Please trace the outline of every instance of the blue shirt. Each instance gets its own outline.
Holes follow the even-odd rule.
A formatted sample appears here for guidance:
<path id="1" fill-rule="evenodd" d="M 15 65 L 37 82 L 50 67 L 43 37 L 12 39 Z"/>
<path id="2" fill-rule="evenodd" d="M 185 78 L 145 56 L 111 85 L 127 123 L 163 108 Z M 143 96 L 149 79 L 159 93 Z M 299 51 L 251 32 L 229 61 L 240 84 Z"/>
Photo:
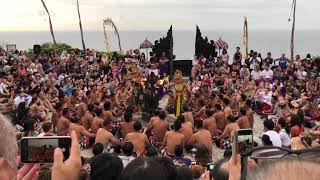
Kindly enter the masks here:
<path id="1" fill-rule="evenodd" d="M 177 161 L 181 164 L 185 164 L 186 166 L 190 166 L 191 164 L 191 160 L 187 158 L 175 156 L 173 157 L 173 161 Z"/>
<path id="2" fill-rule="evenodd" d="M 283 69 L 287 68 L 287 59 L 285 58 L 280 58 L 279 61 L 279 66 Z"/>
<path id="3" fill-rule="evenodd" d="M 77 89 L 75 88 L 77 87 L 73 87 L 70 89 L 69 90 L 67 85 L 66 84 L 63 88 L 64 92 L 66 93 L 68 97 L 71 96 L 72 96 L 72 92 Z"/>
<path id="4" fill-rule="evenodd" d="M 268 65 L 272 65 L 273 63 L 273 58 L 268 58 L 267 57 L 266 62 Z"/>

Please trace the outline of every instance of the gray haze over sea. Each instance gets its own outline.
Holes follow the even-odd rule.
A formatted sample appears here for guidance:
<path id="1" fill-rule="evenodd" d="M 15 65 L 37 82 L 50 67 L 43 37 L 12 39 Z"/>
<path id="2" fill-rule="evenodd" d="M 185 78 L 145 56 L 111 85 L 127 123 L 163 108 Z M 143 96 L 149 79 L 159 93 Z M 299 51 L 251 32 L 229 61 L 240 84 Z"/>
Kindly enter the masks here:
<path id="1" fill-rule="evenodd" d="M 284 30 L 249 30 L 249 50 L 253 49 L 261 53 L 264 58 L 267 52 L 271 51 L 274 57 L 280 57 L 281 53 L 286 53 L 289 57 L 290 47 L 290 31 Z M 48 31 L 0 31 L 0 42 L 4 42 L 12 44 L 16 44 L 18 49 L 25 49 L 32 48 L 34 44 L 53 41 Z M 297 54 L 299 54 L 304 58 L 308 52 L 314 55 L 320 55 L 320 30 L 296 30 L 295 49 Z M 182 60 L 193 59 L 195 39 L 196 31 L 189 31 L 173 30 L 174 44 L 174 54 L 176 55 L 176 59 Z M 140 43 L 144 41 L 147 37 L 152 42 L 167 34 L 167 30 L 162 31 L 120 31 L 121 40 L 122 46 L 124 50 L 139 48 Z M 242 41 L 242 31 L 228 30 L 223 30 L 219 31 L 202 31 L 202 36 L 207 36 L 209 40 L 218 40 L 220 37 L 229 44 L 229 55 L 233 55 L 237 46 L 241 47 Z M 104 36 L 102 31 L 85 31 L 84 34 L 86 45 L 88 48 L 101 50 L 105 50 Z M 66 42 L 74 47 L 81 48 L 80 31 L 56 31 L 55 34 L 57 42 Z M 112 50 L 118 50 L 116 37 L 113 32 L 109 32 L 109 39 Z"/>

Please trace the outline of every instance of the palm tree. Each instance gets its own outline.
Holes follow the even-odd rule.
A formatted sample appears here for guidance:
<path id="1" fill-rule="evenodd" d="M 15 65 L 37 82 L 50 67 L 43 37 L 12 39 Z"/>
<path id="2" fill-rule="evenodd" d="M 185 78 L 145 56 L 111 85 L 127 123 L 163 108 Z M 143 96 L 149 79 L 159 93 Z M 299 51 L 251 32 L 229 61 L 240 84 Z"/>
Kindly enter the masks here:
<path id="1" fill-rule="evenodd" d="M 108 38 L 106 27 L 106 26 L 110 26 L 115 32 L 115 35 L 116 33 L 118 39 L 118 43 L 120 51 L 122 51 L 120 36 L 118 29 L 115 24 L 112 20 L 111 18 L 106 18 L 108 19 L 104 19 L 103 22 L 104 34 L 105 38 L 106 50 L 109 51 L 110 51 L 110 47 L 109 43 Z"/>
<path id="2" fill-rule="evenodd" d="M 86 48 L 85 45 L 83 33 L 82 25 L 80 11 L 79 5 L 79 1 L 77 0 L 77 8 L 79 20 L 80 31 L 81 35 L 82 45 L 84 52 Z"/>
<path id="3" fill-rule="evenodd" d="M 50 32 L 53 40 L 54 48 L 53 47 L 54 53 L 53 51 L 55 57 L 56 54 L 56 51 L 57 45 L 54 34 L 51 20 L 51 17 L 47 7 L 44 1 L 42 0 L 41 1 L 48 15 L 49 20 Z"/>

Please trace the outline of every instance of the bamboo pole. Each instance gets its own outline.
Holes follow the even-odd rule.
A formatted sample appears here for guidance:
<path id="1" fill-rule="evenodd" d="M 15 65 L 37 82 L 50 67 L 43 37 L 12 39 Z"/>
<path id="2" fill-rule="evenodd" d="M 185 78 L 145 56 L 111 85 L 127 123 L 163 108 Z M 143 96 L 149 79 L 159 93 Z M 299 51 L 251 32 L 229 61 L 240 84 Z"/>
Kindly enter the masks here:
<path id="1" fill-rule="evenodd" d="M 80 31 L 81 35 L 82 46 L 84 51 L 86 50 L 84 39 L 83 32 L 82 24 L 81 19 L 80 10 L 79 5 L 79 1 L 77 0 L 77 8 L 79 20 Z"/>
<path id="2" fill-rule="evenodd" d="M 243 45 L 244 51 L 243 49 L 244 58 L 248 58 L 248 28 L 247 17 L 244 17 L 244 21 L 243 34 Z"/>
<path id="3" fill-rule="evenodd" d="M 42 3 L 48 15 L 49 21 L 50 32 L 53 40 L 53 51 L 55 57 L 56 55 L 57 49 L 57 45 L 53 29 L 52 24 L 51 17 L 47 7 L 44 1 L 45 0 L 41 0 Z"/>
<path id="4" fill-rule="evenodd" d="M 294 50 L 295 44 L 294 46 L 295 36 L 295 26 L 296 10 L 296 0 L 293 0 L 293 20 L 291 34 L 291 42 L 290 46 L 291 52 L 291 61 L 295 60 L 294 59 Z"/>

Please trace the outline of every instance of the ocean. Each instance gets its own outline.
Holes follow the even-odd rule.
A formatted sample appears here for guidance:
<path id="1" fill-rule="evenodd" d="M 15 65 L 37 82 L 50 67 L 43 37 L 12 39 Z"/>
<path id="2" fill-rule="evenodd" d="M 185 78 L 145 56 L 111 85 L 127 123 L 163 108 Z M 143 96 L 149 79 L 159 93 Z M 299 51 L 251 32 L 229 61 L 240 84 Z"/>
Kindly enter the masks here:
<path id="1" fill-rule="evenodd" d="M 284 30 L 249 30 L 249 50 L 252 49 L 262 53 L 263 58 L 267 52 L 271 52 L 275 58 L 280 57 L 281 53 L 286 53 L 289 57 L 290 47 L 290 31 Z M 32 48 L 34 44 L 52 41 L 49 31 L 0 31 L 0 43 L 16 44 L 18 50 Z M 309 53 L 313 55 L 320 55 L 320 30 L 296 30 L 295 48 L 295 52 L 303 57 L 304 57 Z M 195 31 L 189 31 L 173 30 L 174 44 L 174 53 L 177 60 L 186 60 L 193 59 L 195 39 Z M 135 49 L 147 38 L 152 42 L 166 35 L 167 31 L 166 29 L 162 31 L 120 31 L 121 43 L 124 50 Z M 241 47 L 242 41 L 242 31 L 230 30 L 223 30 L 219 31 L 202 31 L 203 37 L 207 36 L 209 40 L 218 40 L 220 37 L 229 44 L 229 55 L 233 55 L 237 46 Z M 86 44 L 86 47 L 93 49 L 104 50 L 105 48 L 103 31 L 85 31 L 84 36 Z M 55 34 L 57 42 L 66 42 L 74 47 L 81 48 L 80 31 L 56 31 Z M 116 35 L 112 32 L 109 32 L 109 39 L 112 50 L 118 50 Z"/>

